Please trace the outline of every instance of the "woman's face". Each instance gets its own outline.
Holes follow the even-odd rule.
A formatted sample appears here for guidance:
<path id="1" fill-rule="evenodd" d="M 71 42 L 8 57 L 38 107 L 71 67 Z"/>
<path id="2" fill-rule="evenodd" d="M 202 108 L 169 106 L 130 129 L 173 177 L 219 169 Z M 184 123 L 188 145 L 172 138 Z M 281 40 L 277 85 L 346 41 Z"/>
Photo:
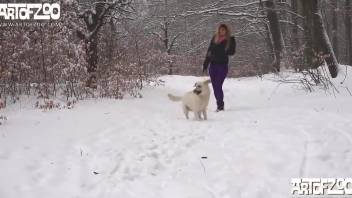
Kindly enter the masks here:
<path id="1" fill-rule="evenodd" d="M 224 27 L 220 27 L 219 30 L 219 36 L 226 36 L 227 31 Z"/>

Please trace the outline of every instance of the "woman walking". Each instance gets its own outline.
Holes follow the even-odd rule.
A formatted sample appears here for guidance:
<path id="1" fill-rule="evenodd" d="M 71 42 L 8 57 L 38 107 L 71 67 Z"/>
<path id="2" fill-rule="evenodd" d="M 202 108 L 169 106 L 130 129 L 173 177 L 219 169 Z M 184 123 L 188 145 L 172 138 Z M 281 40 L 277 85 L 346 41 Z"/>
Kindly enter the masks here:
<path id="1" fill-rule="evenodd" d="M 229 57 L 235 54 L 236 46 L 236 42 L 234 36 L 232 36 L 229 27 L 225 24 L 220 24 L 217 29 L 216 33 L 212 38 L 209 46 L 203 66 L 203 72 L 207 71 L 209 65 L 209 73 L 213 88 L 215 97 L 217 102 L 217 112 L 224 110 L 224 96 L 222 88 L 223 83 L 227 75 L 228 71 L 228 67 Z"/>

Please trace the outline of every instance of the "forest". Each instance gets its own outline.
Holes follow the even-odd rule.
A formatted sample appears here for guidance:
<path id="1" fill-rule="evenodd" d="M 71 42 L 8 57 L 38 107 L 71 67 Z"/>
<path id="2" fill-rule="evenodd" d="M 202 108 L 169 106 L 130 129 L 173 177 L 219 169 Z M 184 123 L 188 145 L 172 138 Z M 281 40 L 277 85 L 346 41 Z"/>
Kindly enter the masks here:
<path id="1" fill-rule="evenodd" d="M 255 198 L 352 197 L 352 35 L 351 30 L 352 0 L 0 0 L 0 198 Z M 29 9 L 33 5 L 43 8 L 38 14 L 46 20 L 34 20 L 35 11 Z M 16 11 L 13 6 L 24 8 Z"/>
<path id="2" fill-rule="evenodd" d="M 209 42 L 218 24 L 223 23 L 230 25 L 237 42 L 236 56 L 231 59 L 230 77 L 259 76 L 268 73 L 278 73 L 284 69 L 302 73 L 314 80 L 313 84 L 319 84 L 324 79 L 333 78 L 338 75 L 338 64 L 352 65 L 351 0 L 220 0 L 216 1 L 206 0 L 61 0 L 61 17 L 41 25 L 16 26 L 0 17 L 1 28 L 0 33 L 0 97 L 4 104 L 16 101 L 20 95 L 34 95 L 44 99 L 59 96 L 77 99 L 96 97 L 123 98 L 126 94 L 140 97 L 139 91 L 147 84 L 154 82 L 158 84 L 157 77 L 164 74 L 202 75 L 201 68 Z M 329 69 L 322 74 L 316 69 L 326 64 Z M 47 2 L 29 0 L 24 2 Z"/>

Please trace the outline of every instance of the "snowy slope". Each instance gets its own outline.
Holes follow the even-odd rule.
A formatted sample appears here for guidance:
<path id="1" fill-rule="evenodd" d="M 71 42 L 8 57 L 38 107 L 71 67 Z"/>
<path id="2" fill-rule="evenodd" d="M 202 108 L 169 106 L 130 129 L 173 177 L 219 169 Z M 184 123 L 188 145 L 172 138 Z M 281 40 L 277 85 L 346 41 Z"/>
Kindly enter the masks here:
<path id="1" fill-rule="evenodd" d="M 214 99 L 211 98 L 209 120 L 200 122 L 184 119 L 180 105 L 169 101 L 166 96 L 167 93 L 179 94 L 191 89 L 194 82 L 202 78 L 175 76 L 162 77 L 166 82 L 164 87 L 145 89 L 143 99 L 111 100 L 93 100 L 80 102 L 73 110 L 58 110 L 46 112 L 36 110 L 22 102 L 21 106 L 10 106 L 5 113 L 9 119 L 0 129 L 0 198 L 7 198 L 64 198 L 111 198 L 115 197 L 128 198 L 196 198 L 271 197 L 275 198 L 290 197 L 290 178 L 295 177 L 347 177 L 352 175 L 352 98 L 344 87 L 351 86 L 351 78 L 342 85 L 340 78 L 334 81 L 342 92 L 334 96 L 322 91 L 307 93 L 290 85 L 280 85 L 270 80 L 274 76 L 268 75 L 264 79 L 254 78 L 228 79 L 224 84 L 226 112 L 215 113 Z"/>

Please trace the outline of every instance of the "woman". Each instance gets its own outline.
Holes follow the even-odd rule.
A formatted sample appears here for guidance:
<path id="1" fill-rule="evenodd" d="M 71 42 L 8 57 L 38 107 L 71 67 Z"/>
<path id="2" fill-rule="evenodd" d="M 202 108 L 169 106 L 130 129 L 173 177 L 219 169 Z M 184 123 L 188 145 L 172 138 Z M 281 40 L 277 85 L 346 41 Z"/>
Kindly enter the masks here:
<path id="1" fill-rule="evenodd" d="M 228 71 L 228 67 L 229 57 L 235 54 L 236 44 L 235 38 L 231 34 L 229 27 L 225 24 L 220 24 L 215 34 L 211 40 L 207 53 L 203 66 L 203 72 L 207 71 L 209 65 L 210 63 L 209 73 L 213 88 L 215 97 L 217 102 L 217 112 L 224 110 L 224 96 L 222 88 L 223 83 L 227 75 Z"/>

